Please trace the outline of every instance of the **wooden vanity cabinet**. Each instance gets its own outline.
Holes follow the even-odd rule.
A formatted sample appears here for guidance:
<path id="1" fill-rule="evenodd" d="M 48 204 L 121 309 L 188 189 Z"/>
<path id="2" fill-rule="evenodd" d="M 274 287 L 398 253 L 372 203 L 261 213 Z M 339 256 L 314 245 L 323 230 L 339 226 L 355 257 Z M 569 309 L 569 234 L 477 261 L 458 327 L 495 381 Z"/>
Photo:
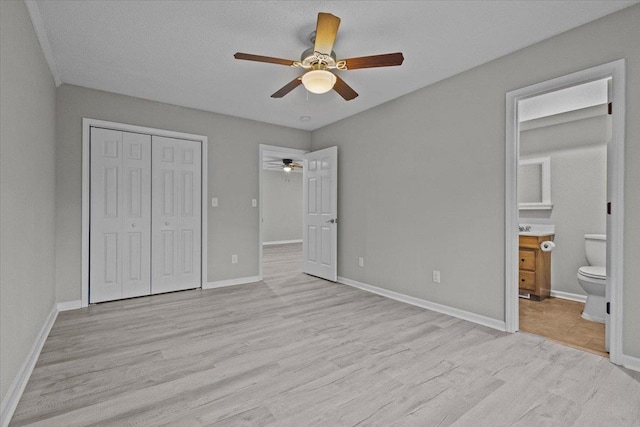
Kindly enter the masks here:
<path id="1" fill-rule="evenodd" d="M 522 293 L 529 293 L 531 299 L 538 301 L 542 300 L 550 296 L 551 284 L 551 252 L 543 252 L 540 248 L 541 243 L 548 240 L 553 240 L 553 235 L 535 236 L 521 236 L 519 238 L 519 291 Z"/>

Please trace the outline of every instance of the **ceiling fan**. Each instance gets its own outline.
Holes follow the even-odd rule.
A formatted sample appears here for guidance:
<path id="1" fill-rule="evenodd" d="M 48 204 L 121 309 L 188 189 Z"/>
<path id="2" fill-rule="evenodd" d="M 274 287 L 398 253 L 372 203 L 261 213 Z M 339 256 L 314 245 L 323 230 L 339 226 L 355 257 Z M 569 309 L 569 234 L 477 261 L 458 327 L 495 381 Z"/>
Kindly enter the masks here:
<path id="1" fill-rule="evenodd" d="M 237 52 L 234 56 L 237 59 L 269 63 L 303 68 L 306 72 L 290 82 L 273 94 L 271 98 L 281 98 L 290 92 L 301 84 L 310 92 L 318 94 L 325 93 L 333 89 L 347 101 L 357 98 L 358 94 L 338 76 L 329 70 L 336 69 L 342 71 L 358 69 L 402 65 L 404 58 L 401 52 L 337 60 L 336 55 L 332 50 L 341 19 L 329 13 L 318 13 L 316 32 L 311 34 L 310 41 L 315 45 L 302 53 L 300 61 L 296 61 L 271 57 Z"/>
<path id="2" fill-rule="evenodd" d="M 296 162 L 295 162 L 291 159 L 284 159 L 280 160 L 276 160 L 267 162 L 267 164 L 280 168 L 285 172 L 291 172 L 292 170 L 299 169 L 301 170 L 303 167 L 302 165 Z"/>

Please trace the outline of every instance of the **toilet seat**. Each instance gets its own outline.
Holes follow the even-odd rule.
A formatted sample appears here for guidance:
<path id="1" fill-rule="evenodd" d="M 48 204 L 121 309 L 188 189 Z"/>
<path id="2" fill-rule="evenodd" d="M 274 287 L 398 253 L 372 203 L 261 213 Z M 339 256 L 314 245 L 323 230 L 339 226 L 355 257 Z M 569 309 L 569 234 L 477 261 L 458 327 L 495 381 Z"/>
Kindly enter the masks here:
<path id="1" fill-rule="evenodd" d="M 584 266 L 579 268 L 578 274 L 588 278 L 606 280 L 606 267 L 602 266 Z"/>

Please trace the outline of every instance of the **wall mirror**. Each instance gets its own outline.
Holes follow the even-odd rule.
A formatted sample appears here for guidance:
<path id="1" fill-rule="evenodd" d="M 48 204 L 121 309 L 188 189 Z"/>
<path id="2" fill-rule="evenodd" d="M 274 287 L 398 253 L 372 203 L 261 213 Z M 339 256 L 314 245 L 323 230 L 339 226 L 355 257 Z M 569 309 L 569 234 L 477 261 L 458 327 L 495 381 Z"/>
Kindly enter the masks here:
<path id="1" fill-rule="evenodd" d="M 551 183 L 550 172 L 550 157 L 539 157 L 541 158 L 522 159 L 519 161 L 518 174 L 518 201 L 520 210 L 548 210 L 552 209 L 550 190 Z"/>

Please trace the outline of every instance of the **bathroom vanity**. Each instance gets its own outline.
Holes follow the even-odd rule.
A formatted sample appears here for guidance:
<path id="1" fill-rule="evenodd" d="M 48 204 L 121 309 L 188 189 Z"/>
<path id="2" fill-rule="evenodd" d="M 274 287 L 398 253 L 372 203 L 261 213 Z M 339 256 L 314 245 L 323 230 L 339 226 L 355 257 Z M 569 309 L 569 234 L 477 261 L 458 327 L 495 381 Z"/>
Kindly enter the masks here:
<path id="1" fill-rule="evenodd" d="M 550 296 L 551 286 L 551 252 L 546 252 L 541 250 L 541 243 L 545 241 L 553 241 L 554 234 L 534 235 L 523 235 L 522 232 L 519 236 L 519 289 L 520 293 L 529 294 L 531 299 L 538 301 L 542 300 Z"/>

